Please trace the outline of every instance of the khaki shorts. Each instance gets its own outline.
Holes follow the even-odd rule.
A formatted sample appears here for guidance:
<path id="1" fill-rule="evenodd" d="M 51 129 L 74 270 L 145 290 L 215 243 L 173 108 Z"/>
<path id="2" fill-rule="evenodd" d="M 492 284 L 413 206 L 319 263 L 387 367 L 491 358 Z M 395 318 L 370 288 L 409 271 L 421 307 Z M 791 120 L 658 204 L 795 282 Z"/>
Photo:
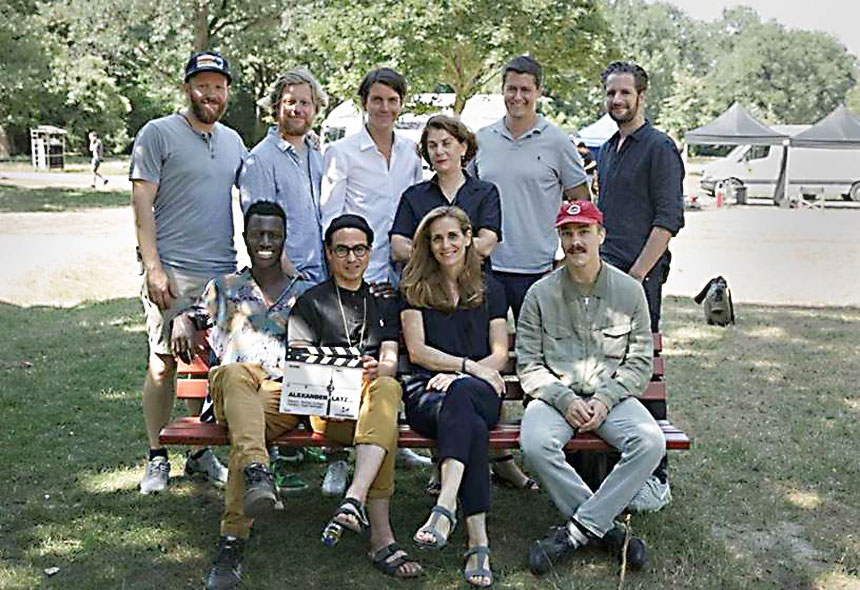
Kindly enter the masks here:
<path id="1" fill-rule="evenodd" d="M 170 345 L 170 330 L 171 322 L 177 315 L 191 307 L 202 293 L 210 278 L 199 275 L 189 274 L 166 267 L 164 267 L 174 292 L 178 294 L 167 310 L 162 310 L 149 298 L 146 285 L 146 277 L 144 273 L 140 296 L 144 309 L 150 352 L 161 355 L 173 355 Z"/>

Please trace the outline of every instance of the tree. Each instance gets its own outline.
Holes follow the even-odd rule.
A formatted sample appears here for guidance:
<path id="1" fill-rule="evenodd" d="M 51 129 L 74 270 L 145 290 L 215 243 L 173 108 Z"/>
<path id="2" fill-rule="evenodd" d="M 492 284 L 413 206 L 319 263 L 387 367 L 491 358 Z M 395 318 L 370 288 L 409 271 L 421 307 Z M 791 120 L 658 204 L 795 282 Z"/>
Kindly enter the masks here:
<path id="1" fill-rule="evenodd" d="M 310 25 L 329 63 L 337 64 L 329 79 L 329 90 L 341 100 L 353 94 L 361 77 L 374 66 L 385 63 L 401 70 L 417 91 L 430 91 L 441 85 L 450 88 L 456 95 L 454 111 L 460 113 L 469 97 L 489 88 L 496 92 L 501 83 L 499 76 L 504 63 L 515 55 L 529 53 L 544 65 L 547 91 L 557 98 L 573 98 L 583 95 L 583 84 L 593 84 L 607 54 L 607 26 L 595 2 L 588 0 L 453 0 L 431 3 L 420 0 L 343 0 L 325 3 L 325 8 Z"/>
<path id="2" fill-rule="evenodd" d="M 790 30 L 775 22 L 762 22 L 752 19 L 748 12 L 740 13 L 743 18 L 739 23 L 737 11 L 726 11 L 721 24 L 723 44 L 729 51 L 718 59 L 706 79 L 707 88 L 726 106 L 736 99 L 746 106 L 758 108 L 771 122 L 789 124 L 813 123 L 825 116 L 845 100 L 846 94 L 855 84 L 856 59 L 830 35 L 824 33 Z"/>

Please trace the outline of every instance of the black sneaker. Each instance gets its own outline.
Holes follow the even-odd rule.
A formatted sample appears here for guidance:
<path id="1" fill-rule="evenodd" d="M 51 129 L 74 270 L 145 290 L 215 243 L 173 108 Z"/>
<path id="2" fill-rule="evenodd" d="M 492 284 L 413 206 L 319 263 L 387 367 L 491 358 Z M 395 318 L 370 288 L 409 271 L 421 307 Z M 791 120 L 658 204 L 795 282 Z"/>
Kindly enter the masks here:
<path id="1" fill-rule="evenodd" d="M 219 541 L 212 567 L 207 577 L 205 590 L 232 590 L 238 588 L 241 581 L 242 567 L 242 556 L 244 543 L 241 539 L 222 536 Z"/>
<path id="2" fill-rule="evenodd" d="M 634 570 L 642 569 L 646 564 L 648 559 L 647 554 L 647 547 L 645 543 L 642 539 L 631 536 L 628 545 L 626 554 L 627 558 L 626 564 L 629 569 Z M 625 537 L 625 530 L 623 526 L 616 524 L 613 529 L 606 533 L 601 541 L 604 548 L 620 560 Z"/>
<path id="3" fill-rule="evenodd" d="M 561 560 L 571 554 L 578 548 L 586 544 L 589 540 L 583 535 L 581 541 L 573 541 L 568 532 L 568 522 L 552 527 L 547 537 L 535 542 L 532 546 L 529 553 L 529 568 L 534 575 L 542 575 L 548 571 Z"/>
<path id="4" fill-rule="evenodd" d="M 269 515 L 274 510 L 277 500 L 273 474 L 263 465 L 259 463 L 253 463 L 244 468 L 245 488 L 243 503 L 243 511 L 246 517 L 259 518 Z"/>

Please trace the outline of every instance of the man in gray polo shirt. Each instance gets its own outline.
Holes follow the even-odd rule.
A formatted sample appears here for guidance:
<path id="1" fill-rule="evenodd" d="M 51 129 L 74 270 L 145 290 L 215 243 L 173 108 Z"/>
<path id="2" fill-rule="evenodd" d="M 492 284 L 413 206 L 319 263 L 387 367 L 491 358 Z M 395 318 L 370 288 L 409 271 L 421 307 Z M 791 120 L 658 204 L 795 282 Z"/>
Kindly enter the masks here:
<path id="1" fill-rule="evenodd" d="M 278 203 L 286 213 L 286 233 L 289 237 L 282 254 L 282 269 L 292 275 L 294 267 L 315 285 L 327 279 L 324 260 L 320 205 L 320 193 L 322 174 L 322 158 L 318 145 L 308 135 L 317 113 L 325 108 L 328 98 L 316 78 L 304 68 L 296 68 L 279 77 L 269 96 L 272 116 L 277 124 L 271 127 L 266 137 L 253 149 L 244 166 L 239 179 L 242 208 L 245 212 L 254 201 L 272 201 Z"/>
<path id="2" fill-rule="evenodd" d="M 176 361 L 170 346 L 170 324 L 173 318 L 195 301 L 210 278 L 235 272 L 236 255 L 233 245 L 231 191 L 247 151 L 237 132 L 217 122 L 226 109 L 232 77 L 227 60 L 214 52 L 201 52 L 192 56 L 186 66 L 183 90 L 188 100 L 188 106 L 178 113 L 150 121 L 138 132 L 133 149 L 129 178 L 133 182 L 132 201 L 140 259 L 144 270 L 141 298 L 145 310 L 149 345 L 148 365 L 143 392 L 144 415 L 150 446 L 149 464 L 139 490 L 146 495 L 166 490 L 170 468 L 166 451 L 158 442 L 159 432 L 168 421 L 173 404 Z M 209 449 L 199 449 L 186 462 L 186 474 L 204 477 L 218 484 L 226 483 L 226 470 Z M 199 414 L 201 403 L 189 404 L 190 413 Z"/>
<path id="3" fill-rule="evenodd" d="M 510 61 L 503 70 L 503 90 L 507 114 L 498 122 L 479 130 L 477 137 L 479 147 L 474 169 L 480 178 L 495 183 L 500 193 L 502 216 L 502 232 L 506 239 L 493 250 L 492 263 L 494 275 L 504 286 L 508 303 L 517 318 L 526 292 L 534 282 L 552 269 L 559 238 L 552 229 L 552 223 L 563 200 L 590 200 L 587 175 L 575 146 L 568 136 L 537 113 L 537 102 L 541 95 L 542 71 L 541 65 L 529 56 L 519 56 Z"/>

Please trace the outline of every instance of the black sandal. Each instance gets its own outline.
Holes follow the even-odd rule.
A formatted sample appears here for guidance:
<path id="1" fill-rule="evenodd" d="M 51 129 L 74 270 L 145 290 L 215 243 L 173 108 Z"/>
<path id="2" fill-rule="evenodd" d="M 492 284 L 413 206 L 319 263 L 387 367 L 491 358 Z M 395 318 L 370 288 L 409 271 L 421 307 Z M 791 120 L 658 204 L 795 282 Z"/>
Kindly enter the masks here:
<path id="1" fill-rule="evenodd" d="M 412 578 L 417 577 L 421 574 L 420 563 L 416 560 L 411 558 L 403 547 L 393 541 L 392 543 L 377 550 L 374 554 L 370 556 L 373 566 L 387 575 L 397 578 Z M 419 565 L 419 569 L 413 574 L 404 574 L 400 572 L 400 566 L 407 563 L 414 563 Z M 389 561 L 392 555 L 398 552 L 402 552 L 402 555 Z"/>
<path id="2" fill-rule="evenodd" d="M 365 506 L 360 502 L 353 498 L 345 498 L 342 502 L 333 516 L 324 529 L 322 535 L 322 541 L 325 546 L 332 547 L 340 540 L 343 530 L 348 530 L 362 536 L 370 526 Z M 338 516 L 346 516 L 355 518 L 357 522 L 357 527 L 338 520 Z"/>

